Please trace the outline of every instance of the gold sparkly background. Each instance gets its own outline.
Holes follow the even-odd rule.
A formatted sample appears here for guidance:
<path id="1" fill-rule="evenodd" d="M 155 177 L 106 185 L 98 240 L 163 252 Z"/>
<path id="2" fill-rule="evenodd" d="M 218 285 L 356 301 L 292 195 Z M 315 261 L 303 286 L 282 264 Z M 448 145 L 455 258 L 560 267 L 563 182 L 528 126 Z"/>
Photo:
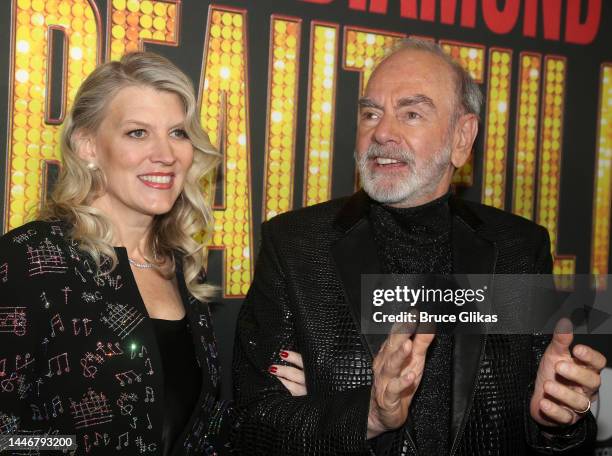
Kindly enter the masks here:
<path id="1" fill-rule="evenodd" d="M 20 226 L 44 199 L 46 166 L 60 162 L 58 143 L 63 117 L 51 119 L 48 113 L 50 64 L 49 47 L 50 30 L 60 30 L 65 38 L 63 114 L 69 107 L 80 83 L 100 61 L 119 59 L 124 53 L 144 48 L 148 42 L 185 48 L 190 52 L 202 53 L 201 84 L 199 91 L 201 123 L 215 145 L 223 152 L 222 189 L 216 189 L 214 175 L 206 182 L 209 197 L 222 190 L 214 210 L 214 231 L 208 248 L 223 251 L 223 292 L 228 299 L 244 296 L 252 279 L 254 251 L 253 224 L 294 208 L 296 199 L 306 206 L 331 199 L 336 123 L 343 120 L 336 98 L 340 77 L 347 72 L 359 72 L 359 89 L 361 93 L 376 61 L 405 34 L 273 14 L 269 18 L 269 37 L 256 43 L 248 43 L 249 27 L 263 28 L 262 24 L 248 24 L 248 10 L 212 4 L 208 9 L 203 50 L 180 42 L 182 6 L 180 1 L 109 0 L 104 24 L 93 0 L 11 0 L 11 43 L 9 69 L 9 107 L 6 164 L 7 187 L 4 194 L 5 230 Z M 566 57 L 441 39 L 441 46 L 467 70 L 482 87 L 486 100 L 481 136 L 484 148 L 454 175 L 456 185 L 474 186 L 475 160 L 482 160 L 482 202 L 533 219 L 549 229 L 557 274 L 575 272 L 576 256 L 559 250 L 559 217 L 565 100 L 568 63 Z M 594 197 L 590 267 L 593 273 L 608 273 L 610 241 L 610 201 L 612 190 L 612 62 L 600 66 L 596 151 L 595 168 Z M 249 45 L 268 47 L 268 64 L 256 62 L 257 71 L 267 71 L 267 86 L 253 88 L 249 83 Z M 264 147 L 261 152 L 251 147 L 250 116 L 265 117 Z M 263 188 L 252 188 L 252 154 L 263 155 Z M 249 107 L 249 90 L 266 90 L 267 106 Z M 253 218 L 253 198 L 261 198 L 262 213 Z M 296 178 L 296 165 L 303 159 L 303 187 Z M 305 127 L 298 123 L 299 108 L 304 105 Z"/>

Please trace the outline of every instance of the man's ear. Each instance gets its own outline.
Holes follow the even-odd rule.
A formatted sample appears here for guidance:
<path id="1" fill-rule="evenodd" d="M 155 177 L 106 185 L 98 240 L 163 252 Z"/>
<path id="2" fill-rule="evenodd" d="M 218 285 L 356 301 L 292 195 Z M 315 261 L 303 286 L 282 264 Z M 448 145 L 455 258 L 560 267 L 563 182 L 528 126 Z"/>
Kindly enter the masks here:
<path id="1" fill-rule="evenodd" d="M 92 134 L 83 130 L 79 130 L 74 133 L 73 140 L 73 144 L 75 148 L 75 153 L 84 161 L 88 163 L 96 163 L 97 158 L 96 151 L 95 142 L 94 138 Z"/>
<path id="2" fill-rule="evenodd" d="M 455 168 L 459 168 L 465 164 L 469 157 L 476 137 L 478 132 L 478 117 L 474 114 L 463 114 L 456 122 L 454 136 L 453 147 L 451 155 L 451 161 Z"/>

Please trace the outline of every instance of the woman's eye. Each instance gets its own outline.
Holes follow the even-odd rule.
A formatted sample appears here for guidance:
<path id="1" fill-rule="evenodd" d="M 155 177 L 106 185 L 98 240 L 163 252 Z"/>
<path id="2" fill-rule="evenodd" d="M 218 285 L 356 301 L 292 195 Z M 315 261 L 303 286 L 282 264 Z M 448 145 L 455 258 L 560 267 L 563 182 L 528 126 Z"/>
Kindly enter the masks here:
<path id="1" fill-rule="evenodd" d="M 188 136 L 187 132 L 183 129 L 176 129 L 171 132 L 171 136 L 176 137 L 174 138 L 188 139 Z"/>
<path id="2" fill-rule="evenodd" d="M 146 134 L 146 131 L 143 129 L 137 129 L 128 132 L 127 135 L 133 138 L 138 138 L 136 139 L 144 138 Z"/>

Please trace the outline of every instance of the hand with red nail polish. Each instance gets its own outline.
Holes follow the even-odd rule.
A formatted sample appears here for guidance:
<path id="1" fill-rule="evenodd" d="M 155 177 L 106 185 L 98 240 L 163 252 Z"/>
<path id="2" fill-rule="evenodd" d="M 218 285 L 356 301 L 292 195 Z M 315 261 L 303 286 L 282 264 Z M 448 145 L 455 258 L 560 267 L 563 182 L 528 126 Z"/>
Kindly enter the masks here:
<path id="1" fill-rule="evenodd" d="M 303 362 L 301 354 L 293 351 L 286 350 L 282 350 L 279 354 L 282 359 L 291 365 L 276 364 L 269 367 L 269 372 L 278 378 L 291 394 L 293 396 L 303 396 L 307 394 L 307 390 L 305 382 L 305 377 L 303 367 Z"/>

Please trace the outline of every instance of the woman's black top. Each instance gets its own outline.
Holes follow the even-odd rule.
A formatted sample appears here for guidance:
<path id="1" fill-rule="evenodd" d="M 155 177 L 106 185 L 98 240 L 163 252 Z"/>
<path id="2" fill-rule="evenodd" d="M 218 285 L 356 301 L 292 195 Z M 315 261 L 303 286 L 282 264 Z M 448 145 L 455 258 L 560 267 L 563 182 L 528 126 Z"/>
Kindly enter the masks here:
<path id="1" fill-rule="evenodd" d="M 173 395 L 181 388 L 194 392 L 193 377 L 184 375 L 165 362 L 166 344 L 158 345 L 154 324 L 148 315 L 131 270 L 125 248 L 115 247 L 119 265 L 108 273 L 108 261 L 101 274 L 90 257 L 69 237 L 70 227 L 60 222 L 36 222 L 26 224 L 0 237 L 0 433 L 40 435 L 46 433 L 76 435 L 77 454 L 91 456 L 113 454 L 118 451 L 131 455 L 160 455 L 166 413 L 181 414 L 183 425 L 172 424 L 173 456 L 224 453 L 234 414 L 229 404 L 219 400 L 219 374 L 216 344 L 208 305 L 195 299 L 186 288 L 179 255 L 176 259 L 176 278 L 192 336 L 189 356 L 177 352 L 176 361 L 184 361 L 183 368 L 201 374 L 202 393 L 193 395 L 191 411 L 173 409 L 178 402 Z M 165 378 L 167 369 L 173 382 L 172 390 L 166 391 Z"/>
<path id="2" fill-rule="evenodd" d="M 164 399 L 165 397 L 162 437 L 162 455 L 167 456 L 171 454 L 172 448 L 188 422 L 201 391 L 202 385 L 201 371 L 196 361 L 193 339 L 185 316 L 182 320 L 152 319 L 162 363 L 164 384 Z"/>

